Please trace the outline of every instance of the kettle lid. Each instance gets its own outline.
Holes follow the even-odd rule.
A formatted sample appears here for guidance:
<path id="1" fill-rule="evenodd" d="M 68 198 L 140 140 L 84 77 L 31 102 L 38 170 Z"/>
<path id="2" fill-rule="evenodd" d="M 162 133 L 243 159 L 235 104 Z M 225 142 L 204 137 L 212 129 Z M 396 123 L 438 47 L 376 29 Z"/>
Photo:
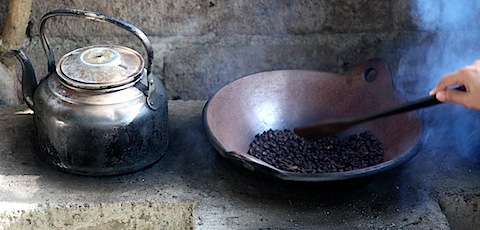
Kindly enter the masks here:
<path id="1" fill-rule="evenodd" d="M 141 78 L 144 67 L 144 61 L 141 55 L 136 51 L 127 47 L 110 45 L 102 46 L 90 46 L 77 49 L 68 53 L 61 58 L 56 66 L 56 70 L 60 78 L 70 85 L 78 88 L 89 89 L 104 89 L 113 88 L 136 82 Z"/>

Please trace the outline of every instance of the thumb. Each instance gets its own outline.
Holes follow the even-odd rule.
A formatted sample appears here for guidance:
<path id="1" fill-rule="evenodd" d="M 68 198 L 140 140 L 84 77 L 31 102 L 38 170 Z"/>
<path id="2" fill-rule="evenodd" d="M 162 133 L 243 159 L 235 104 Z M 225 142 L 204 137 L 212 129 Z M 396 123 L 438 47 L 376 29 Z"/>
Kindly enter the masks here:
<path id="1" fill-rule="evenodd" d="M 455 90 L 445 90 L 437 92 L 436 97 L 439 101 L 444 102 L 452 102 L 454 103 L 465 104 L 467 100 L 466 93 L 461 91 Z"/>

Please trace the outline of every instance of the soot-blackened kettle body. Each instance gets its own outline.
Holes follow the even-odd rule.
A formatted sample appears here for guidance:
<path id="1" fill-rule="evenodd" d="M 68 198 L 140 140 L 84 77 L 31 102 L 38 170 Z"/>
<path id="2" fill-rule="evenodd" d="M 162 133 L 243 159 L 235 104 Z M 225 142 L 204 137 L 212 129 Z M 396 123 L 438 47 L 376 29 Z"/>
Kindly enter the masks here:
<path id="1" fill-rule="evenodd" d="M 49 12 L 42 17 L 40 25 L 40 32 L 43 47 L 47 55 L 49 73 L 37 86 L 36 77 L 31 63 L 22 51 L 13 51 L 23 68 L 22 86 L 26 103 L 34 112 L 34 122 L 36 131 L 35 142 L 41 156 L 48 163 L 66 171 L 77 174 L 96 176 L 117 175 L 136 171 L 156 163 L 165 153 L 168 143 L 168 98 L 164 86 L 151 72 L 153 52 L 150 42 L 143 32 L 129 23 L 98 13 L 76 10 L 60 9 Z M 146 50 L 147 61 L 136 51 L 127 47 L 112 45 L 97 45 L 80 48 L 70 52 L 59 59 L 57 65 L 45 32 L 45 21 L 55 16 L 73 16 L 111 23 L 130 32 L 140 40 Z"/>

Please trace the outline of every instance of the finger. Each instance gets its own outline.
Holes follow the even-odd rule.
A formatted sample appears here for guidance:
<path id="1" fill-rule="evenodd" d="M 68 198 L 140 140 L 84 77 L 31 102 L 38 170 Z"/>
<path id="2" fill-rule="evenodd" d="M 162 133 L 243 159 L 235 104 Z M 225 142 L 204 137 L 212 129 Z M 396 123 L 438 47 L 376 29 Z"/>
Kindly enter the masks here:
<path id="1" fill-rule="evenodd" d="M 430 95 L 435 95 L 436 99 L 441 102 L 445 102 L 445 92 L 444 90 L 440 91 L 439 91 L 435 93 L 432 92 L 433 90 L 430 93 Z"/>
<path id="2" fill-rule="evenodd" d="M 475 66 L 471 65 L 473 66 L 466 66 L 454 72 L 450 73 L 449 73 L 443 76 L 435 87 L 430 91 L 430 95 L 436 94 L 438 91 L 442 90 L 446 90 L 448 87 L 456 85 L 462 85 L 468 88 L 468 86 L 472 80 L 472 77 L 476 75 L 471 73 L 476 72 L 480 70 L 480 66 Z M 477 63 L 480 65 L 480 62 Z"/>
<path id="3" fill-rule="evenodd" d="M 461 91 L 455 90 L 448 90 L 444 91 L 441 91 L 436 94 L 436 96 L 439 101 L 446 102 L 450 102 L 462 104 L 466 105 L 468 101 L 468 97 L 467 93 Z"/>
<path id="4" fill-rule="evenodd" d="M 476 67 L 480 67 L 480 60 L 475 60 L 477 61 L 474 61 L 472 65 Z"/>
<path id="5" fill-rule="evenodd" d="M 439 92 L 439 91 L 446 90 L 449 86 L 456 85 L 464 85 L 464 80 L 458 73 L 458 71 L 456 72 L 444 75 L 440 80 L 436 86 L 431 90 L 429 94 L 432 95 L 433 95 Z"/>

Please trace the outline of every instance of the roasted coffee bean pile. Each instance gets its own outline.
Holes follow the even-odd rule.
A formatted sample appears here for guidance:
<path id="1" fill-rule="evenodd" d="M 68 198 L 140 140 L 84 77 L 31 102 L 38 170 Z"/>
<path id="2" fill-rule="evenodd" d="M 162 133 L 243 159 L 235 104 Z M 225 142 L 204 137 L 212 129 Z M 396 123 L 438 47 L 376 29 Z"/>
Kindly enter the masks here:
<path id="1" fill-rule="evenodd" d="M 332 136 L 312 141 L 308 141 L 297 135 L 292 130 L 269 130 L 256 135 L 250 146 L 248 153 L 279 169 L 292 172 L 311 173 L 341 172 L 359 169 L 379 164 L 383 161 L 384 152 L 379 141 L 373 137 L 370 132 L 365 132 L 351 135 L 345 138 L 340 138 L 336 136 Z"/>

